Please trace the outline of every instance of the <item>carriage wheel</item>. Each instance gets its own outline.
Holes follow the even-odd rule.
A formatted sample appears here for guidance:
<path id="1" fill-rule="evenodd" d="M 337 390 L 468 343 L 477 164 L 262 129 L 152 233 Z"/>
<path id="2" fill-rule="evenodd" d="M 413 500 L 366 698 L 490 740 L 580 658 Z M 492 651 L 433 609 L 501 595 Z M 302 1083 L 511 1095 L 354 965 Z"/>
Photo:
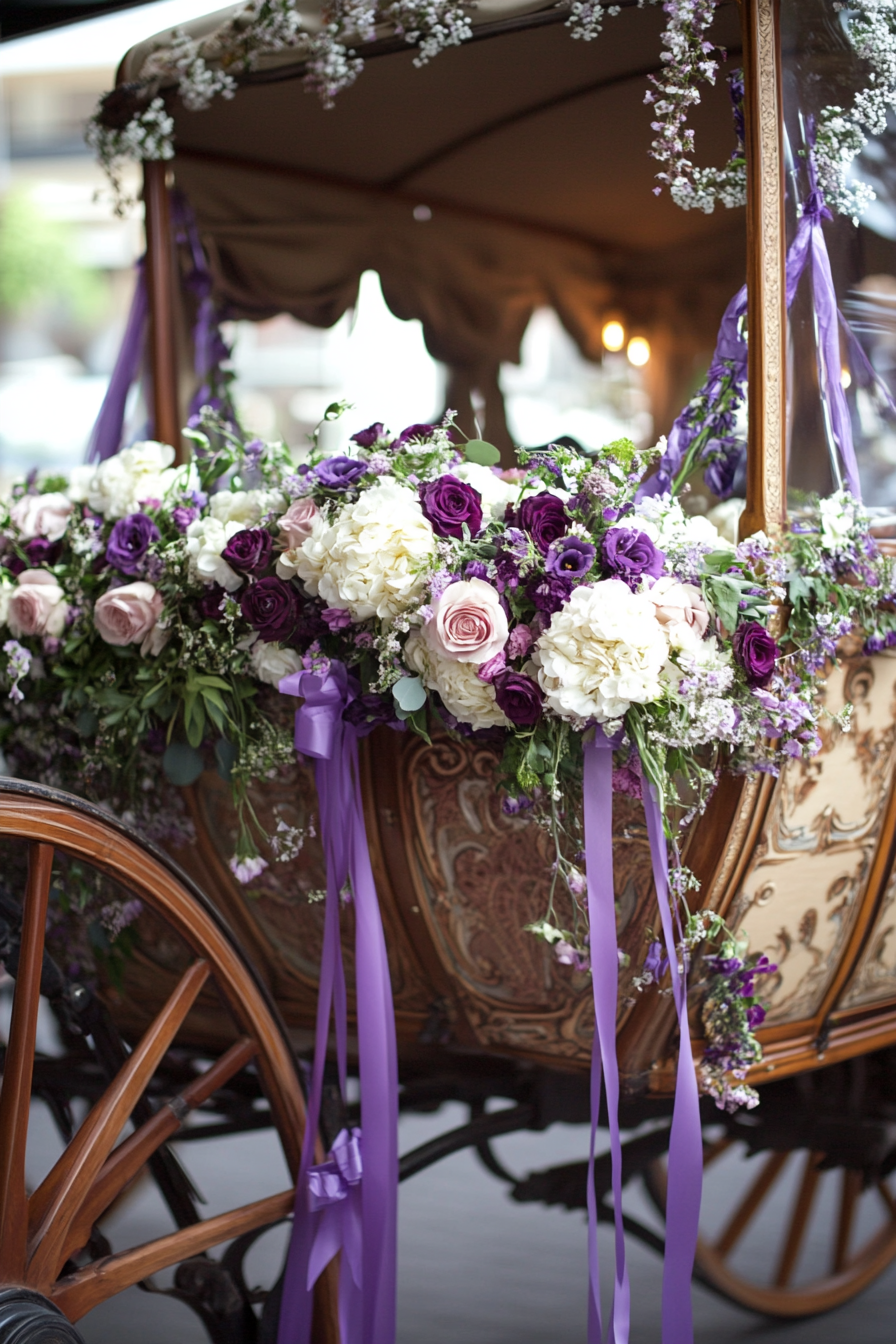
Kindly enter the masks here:
<path id="1" fill-rule="evenodd" d="M 4 779 L 0 788 L 0 857 L 0 872 L 10 873 L 10 856 L 27 852 L 27 878 L 21 899 L 21 931 L 11 1018 L 0 1097 L 0 1340 L 6 1337 L 4 1301 L 20 1323 L 31 1310 L 36 1325 L 6 1323 L 21 1344 L 69 1337 L 53 1329 L 53 1319 L 75 1322 L 101 1302 L 159 1272 L 288 1217 L 293 1203 L 293 1188 L 202 1220 L 196 1215 L 174 1231 L 146 1243 L 114 1252 L 96 1225 L 178 1129 L 190 1111 L 206 1102 L 251 1062 L 267 1100 L 293 1182 L 298 1164 L 306 1111 L 293 1057 L 276 1012 L 218 915 L 168 860 L 95 808 L 64 793 Z M 26 1188 L 25 1164 L 44 952 L 49 892 L 56 854 L 88 864 L 126 888 L 178 941 L 184 967 L 160 1010 L 47 1173 L 30 1193 Z M 232 1045 L 158 1110 L 141 1103 L 167 1052 L 178 1043 L 200 996 L 233 1022 Z M 320 1280 L 315 1313 L 315 1336 L 319 1344 L 337 1344 L 332 1274 Z M 133 1129 L 121 1139 L 130 1118 Z M 40 1296 L 48 1302 L 41 1316 Z"/>
<path id="2" fill-rule="evenodd" d="M 810 1316 L 841 1306 L 869 1286 L 896 1257 L 896 1198 L 891 1177 L 863 1188 L 862 1172 L 844 1168 L 821 1169 L 824 1155 L 805 1150 L 763 1151 L 751 1157 L 739 1140 L 727 1135 L 704 1144 L 704 1210 L 722 1202 L 712 1196 L 725 1190 L 724 1208 L 710 1226 L 703 1213 L 694 1272 L 707 1285 L 743 1307 L 771 1316 L 794 1318 Z M 653 1164 L 645 1178 L 648 1190 L 661 1213 L 665 1209 L 666 1165 L 664 1159 Z"/>

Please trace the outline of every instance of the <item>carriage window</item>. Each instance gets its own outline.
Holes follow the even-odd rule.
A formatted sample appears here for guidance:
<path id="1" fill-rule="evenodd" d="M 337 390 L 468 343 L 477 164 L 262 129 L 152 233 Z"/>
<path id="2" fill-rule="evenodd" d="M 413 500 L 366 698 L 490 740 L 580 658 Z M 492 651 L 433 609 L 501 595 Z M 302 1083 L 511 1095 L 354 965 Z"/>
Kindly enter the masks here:
<path id="1" fill-rule="evenodd" d="M 862 194 L 869 187 L 876 195 L 861 214 L 859 228 L 835 207 L 827 220 L 825 209 L 842 205 L 824 164 L 825 107 L 837 105 L 850 114 L 857 94 L 868 82 L 868 66 L 857 58 L 848 34 L 849 11 L 822 0 L 786 0 L 781 9 L 787 195 L 788 291 L 792 290 L 814 217 L 820 208 L 834 291 L 828 301 L 816 251 L 806 262 L 793 293 L 788 331 L 788 480 L 791 507 L 797 507 L 806 492 L 828 493 L 844 483 L 844 463 L 835 448 L 843 415 L 851 428 L 863 498 L 868 505 L 886 510 L 896 508 L 896 162 L 896 119 L 891 115 L 885 134 L 871 138 L 848 174 L 847 187 Z M 813 196 L 812 146 L 818 141 L 821 157 L 818 195 Z M 829 360 L 816 354 L 829 329 Z"/>

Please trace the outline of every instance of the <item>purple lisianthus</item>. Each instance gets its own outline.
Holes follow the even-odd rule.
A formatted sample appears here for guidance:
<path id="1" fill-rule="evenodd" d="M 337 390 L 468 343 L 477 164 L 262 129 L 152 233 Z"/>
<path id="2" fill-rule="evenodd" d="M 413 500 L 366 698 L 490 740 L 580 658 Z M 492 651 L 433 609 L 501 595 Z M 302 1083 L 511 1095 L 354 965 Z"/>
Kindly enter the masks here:
<path id="1" fill-rule="evenodd" d="M 560 610 L 570 596 L 573 586 L 572 580 L 560 575 L 546 574 L 542 576 L 535 575 L 528 583 L 526 589 L 527 595 L 537 610 L 551 614 Z"/>
<path id="2" fill-rule="evenodd" d="M 254 582 L 243 594 L 241 600 L 242 614 L 248 622 L 266 642 L 286 642 L 294 635 L 302 614 L 302 602 L 298 592 L 292 585 L 274 577 L 267 577 Z"/>
<path id="3" fill-rule="evenodd" d="M 746 1016 L 748 1028 L 752 1031 L 759 1027 L 765 1019 L 766 1013 L 765 1009 L 759 1004 L 753 1004 L 747 1010 Z"/>
<path id="4" fill-rule="evenodd" d="M 368 470 L 368 463 L 345 456 L 334 456 L 319 463 L 313 470 L 320 485 L 327 489 L 344 490 L 356 483 Z"/>
<path id="5" fill-rule="evenodd" d="M 609 528 L 603 539 L 601 560 L 605 575 L 623 580 L 634 591 L 645 574 L 657 579 L 663 571 L 664 556 L 644 532 L 624 527 Z"/>
<path id="6" fill-rule="evenodd" d="M 415 423 L 403 429 L 391 446 L 395 447 L 406 443 L 414 439 L 424 439 L 430 437 L 434 428 L 433 424 Z"/>
<path id="7" fill-rule="evenodd" d="M 570 520 L 562 502 L 557 496 L 547 492 L 525 498 L 516 513 L 515 522 L 531 536 L 536 546 L 542 554 L 546 554 L 552 543 L 567 534 Z"/>
<path id="8" fill-rule="evenodd" d="M 160 533 L 155 523 L 144 513 L 138 512 L 121 519 L 114 525 L 106 547 L 106 561 L 126 575 L 140 574 L 149 547 L 160 538 Z"/>
<path id="9" fill-rule="evenodd" d="M 192 522 L 196 521 L 200 512 L 198 508 L 190 506 L 177 506 L 172 513 L 172 519 L 175 525 L 181 533 L 185 533 Z"/>
<path id="10" fill-rule="evenodd" d="M 222 559 L 237 572 L 249 575 L 259 575 L 269 566 L 272 552 L 272 537 L 265 528 L 250 528 L 236 533 L 230 540 L 222 553 Z"/>
<path id="11" fill-rule="evenodd" d="M 471 536 L 476 536 L 482 527 L 481 495 L 469 485 L 452 475 L 447 474 L 420 487 L 419 493 L 423 514 L 430 522 L 436 535 L 462 540 L 464 524 L 468 527 Z"/>
<path id="12" fill-rule="evenodd" d="M 755 621 L 742 621 L 735 630 L 732 642 L 735 658 L 742 668 L 746 679 L 749 685 L 756 688 L 767 687 L 773 674 L 779 651 L 776 641 L 760 623 Z"/>
<path id="13" fill-rule="evenodd" d="M 574 580 L 584 578 L 592 567 L 596 554 L 596 548 L 590 543 L 574 536 L 565 536 L 552 543 L 547 553 L 545 567 L 548 573 L 555 575 L 562 575 Z"/>
<path id="14" fill-rule="evenodd" d="M 209 619 L 217 621 L 221 620 L 223 614 L 221 607 L 226 594 L 222 586 L 218 584 L 213 584 L 203 592 L 196 606 L 198 614 L 204 619 Z"/>
<path id="15" fill-rule="evenodd" d="M 370 448 L 385 437 L 385 426 L 382 422 L 377 422 L 352 435 L 350 441 L 355 443 L 364 448 Z"/>
<path id="16" fill-rule="evenodd" d="M 526 728 L 534 726 L 541 718 L 544 698 L 541 689 L 532 679 L 522 674 L 506 669 L 493 679 L 496 703 L 515 727 Z"/>

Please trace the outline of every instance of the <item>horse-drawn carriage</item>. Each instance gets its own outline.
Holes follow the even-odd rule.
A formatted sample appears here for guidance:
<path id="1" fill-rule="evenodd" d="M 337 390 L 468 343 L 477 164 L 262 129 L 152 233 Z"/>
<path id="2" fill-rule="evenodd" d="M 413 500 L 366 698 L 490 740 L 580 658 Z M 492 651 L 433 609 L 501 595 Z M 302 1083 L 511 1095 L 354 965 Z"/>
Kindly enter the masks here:
<path id="1" fill-rule="evenodd" d="M 887 22 L 871 4 L 841 14 L 826 0 L 751 0 L 718 6 L 711 35 L 745 72 L 732 126 L 726 82 L 707 85 L 695 119 L 699 155 L 726 162 L 719 171 L 694 170 L 681 120 L 699 73 L 680 73 L 716 8 L 668 4 L 665 66 L 660 59 L 661 12 L 624 4 L 597 41 L 602 7 L 482 0 L 475 9 L 332 11 L 328 24 L 289 5 L 255 4 L 244 19 L 214 19 L 129 52 L 99 121 L 112 160 L 127 137 L 143 153 L 153 437 L 186 455 L 180 429 L 198 369 L 188 337 L 198 304 L 179 280 L 197 261 L 181 244 L 198 239 L 216 312 L 256 320 L 283 312 L 328 327 L 353 303 L 362 271 L 375 269 L 395 315 L 420 318 L 430 352 L 446 364 L 460 432 L 476 435 L 475 407 L 506 471 L 514 464 L 498 381 L 536 307 L 552 306 L 586 358 L 596 359 L 608 314 L 650 339 L 653 416 L 671 435 L 659 467 L 677 487 L 699 467 L 674 416 L 725 312 L 715 363 L 749 376 L 748 454 L 693 490 L 694 515 L 741 486 L 740 538 L 811 534 L 806 497 L 864 485 L 878 556 L 886 556 L 892 455 L 885 384 L 893 329 L 892 141 L 884 110 L 853 180 L 845 176 L 864 124 L 845 111 L 869 61 L 884 92 Z M 35 782 L 2 780 L 4 965 L 16 984 L 0 1097 L 0 1198 L 2 1213 L 0 1339 L 77 1338 L 66 1326 L 116 1292 L 168 1268 L 217 1341 L 275 1338 L 278 1295 L 255 1315 L 240 1264 L 254 1236 L 292 1211 L 294 1188 L 203 1220 L 170 1139 L 275 1127 L 294 1183 L 300 1164 L 325 925 L 327 860 L 311 763 L 302 759 L 250 784 L 245 797 L 262 832 L 303 834 L 302 849 L 269 869 L 249 898 L 230 857 L 240 832 L 225 759 L 182 787 L 182 831 L 157 848 L 100 807 Z M 741 1185 L 725 1228 L 697 1244 L 697 1273 L 714 1288 L 756 1311 L 795 1317 L 846 1302 L 896 1256 L 895 1150 L 889 1136 L 896 1091 L 896 957 L 892 945 L 896 666 L 887 646 L 889 588 L 878 633 L 836 625 L 822 654 L 825 708 L 811 756 L 798 747 L 778 772 L 724 772 L 681 832 L 682 858 L 699 883 L 699 908 L 775 965 L 765 976 L 761 1053 L 746 1077 L 762 1094 L 758 1110 L 727 1112 L 702 1102 L 707 1177 Z M 500 749 L 488 735 L 458 733 L 456 712 L 429 736 L 377 727 L 360 748 L 364 822 L 385 934 L 397 1034 L 401 1108 L 430 1110 L 453 1098 L 470 1106 L 470 1123 L 401 1158 L 401 1179 L 465 1145 L 506 1179 L 488 1143 L 502 1133 L 588 1119 L 595 1010 L 583 943 L 558 959 L 544 916 L 556 860 L 549 830 L 521 807 L 502 807 Z M 644 987 L 643 955 L 658 917 L 652 848 L 637 788 L 616 792 L 612 857 L 621 966 L 616 1022 L 623 1127 L 652 1123 L 622 1148 L 622 1179 L 641 1176 L 662 1211 L 681 1015 L 673 996 Z M 177 1229 L 143 1246 L 113 1250 L 102 1233 L 104 1215 L 148 1166 Z M 96 966 L 57 936 L 87 890 L 84 910 L 141 905 L 123 956 L 93 921 Z M 737 1252 L 778 1182 L 790 1182 L 801 1169 L 768 1277 Z M 31 1093 L 51 1106 L 66 1148 L 35 1189 L 26 1191 L 25 1158 Z M 586 1207 L 586 1164 L 517 1182 L 515 1196 Z M 818 1184 L 835 1181 L 828 1263 L 802 1271 L 800 1253 Z M 316 1161 L 357 1118 L 329 1065 L 323 1087 Z M 315 1338 L 338 1340 L 335 1262 L 315 1287 Z M 56 1009 L 66 1047 L 62 1061 L 34 1053 L 40 996 Z M 778 571 L 780 641 L 798 600 L 799 559 Z M 671 194 L 655 195 L 645 141 L 653 115 Z M 697 1060 L 707 1023 L 697 957 L 689 1010 Z M 347 951 L 349 1071 L 357 1067 L 355 967 Z M 613 1220 L 609 1155 L 596 1168 L 597 1216 Z M 74 704 L 82 740 L 101 726 L 92 707 Z M 867 204 L 862 225 L 829 216 L 822 193 L 846 215 Z M 7 748 L 15 765 L 34 715 Z M 644 112 L 644 83 L 666 80 Z M 411 38 L 433 62 L 417 70 Z M 844 587 L 870 582 L 854 564 Z M 745 301 L 725 307 L 744 279 Z"/>

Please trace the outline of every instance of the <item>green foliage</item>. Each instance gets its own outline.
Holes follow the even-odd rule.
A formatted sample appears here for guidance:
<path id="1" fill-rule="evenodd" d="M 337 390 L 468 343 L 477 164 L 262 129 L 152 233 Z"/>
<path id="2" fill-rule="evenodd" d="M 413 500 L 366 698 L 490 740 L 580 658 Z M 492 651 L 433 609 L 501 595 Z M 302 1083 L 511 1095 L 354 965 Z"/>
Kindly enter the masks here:
<path id="1" fill-rule="evenodd" d="M 105 287 L 98 273 L 81 265 L 74 256 L 69 235 L 63 226 L 47 218 L 25 190 L 12 190 L 0 204 L 0 313 L 16 318 L 29 309 L 48 303 L 61 303 L 78 322 L 89 322 L 95 318 L 105 299 Z"/>

